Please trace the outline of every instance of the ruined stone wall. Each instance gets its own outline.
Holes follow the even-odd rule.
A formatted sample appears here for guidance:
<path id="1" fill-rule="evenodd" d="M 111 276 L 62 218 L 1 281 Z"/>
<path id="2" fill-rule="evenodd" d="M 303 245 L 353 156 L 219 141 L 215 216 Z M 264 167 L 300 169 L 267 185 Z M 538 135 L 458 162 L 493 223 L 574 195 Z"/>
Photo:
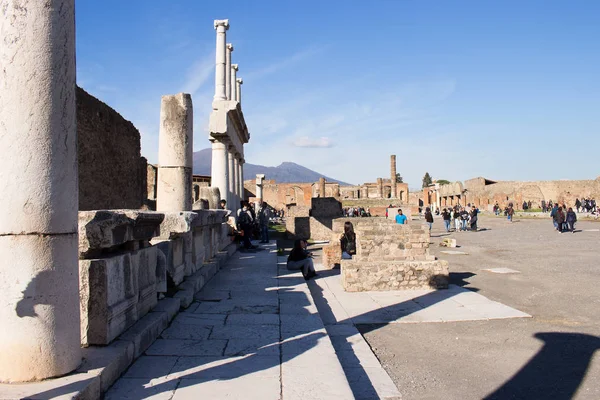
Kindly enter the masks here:
<path id="1" fill-rule="evenodd" d="M 263 200 L 276 209 L 285 209 L 288 204 L 295 204 L 299 206 L 310 206 L 310 201 L 312 197 L 312 183 L 276 183 L 272 180 L 263 182 Z M 249 198 L 250 197 L 256 197 L 256 180 L 246 180 L 244 183 L 244 187 Z"/>
<path id="2" fill-rule="evenodd" d="M 486 209 L 488 205 L 492 205 L 497 202 L 502 208 L 511 203 L 518 209 L 522 208 L 522 203 L 531 201 L 534 208 L 541 208 L 541 200 L 564 203 L 568 206 L 573 206 L 576 198 L 600 198 L 600 178 L 593 180 L 574 180 L 540 181 L 523 182 L 517 181 L 501 181 L 486 185 L 484 178 L 476 178 L 465 181 L 464 186 L 466 190 L 461 199 L 460 203 L 465 204 L 469 203 L 474 204 L 482 209 Z M 442 207 L 445 202 L 442 198 Z"/>
<path id="3" fill-rule="evenodd" d="M 140 149 L 140 133 L 131 122 L 124 119 L 118 112 L 78 87 L 77 92 L 77 125 L 78 147 L 79 187 L 79 210 L 116 209 L 139 209 L 147 197 L 147 188 L 146 177 L 147 169 L 146 160 L 141 158 Z"/>

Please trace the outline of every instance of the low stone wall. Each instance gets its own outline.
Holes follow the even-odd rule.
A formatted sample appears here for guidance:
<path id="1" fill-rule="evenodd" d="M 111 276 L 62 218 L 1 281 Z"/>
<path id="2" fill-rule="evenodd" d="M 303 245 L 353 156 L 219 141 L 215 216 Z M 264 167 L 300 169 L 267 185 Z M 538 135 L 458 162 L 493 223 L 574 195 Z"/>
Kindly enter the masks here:
<path id="1" fill-rule="evenodd" d="M 323 265 L 330 268 L 340 264 L 343 286 L 348 291 L 409 289 L 416 288 L 446 288 L 448 284 L 448 265 L 446 261 L 436 260 L 434 256 L 429 254 L 429 231 L 425 226 L 415 227 L 408 225 L 400 225 L 391 220 L 375 217 L 369 218 L 338 218 L 333 221 L 332 228 L 331 243 L 324 248 Z M 352 222 L 356 236 L 357 253 L 352 260 L 341 260 L 341 250 L 339 241 L 346 220 Z"/>
<path id="2" fill-rule="evenodd" d="M 409 289 L 429 289 L 434 288 L 438 289 L 447 288 L 448 284 L 448 262 L 443 260 L 427 261 L 405 261 L 401 260 L 385 262 L 357 260 L 342 260 L 342 285 L 347 292 L 369 291 L 379 291 Z"/>
<path id="3" fill-rule="evenodd" d="M 235 250 L 227 234 L 227 210 L 201 210 L 194 212 L 166 213 L 131 210 L 111 210 L 107 211 L 84 211 L 79 213 L 80 295 L 81 329 L 82 345 L 107 345 L 151 310 L 157 303 L 158 296 L 170 293 L 180 299 L 181 307 L 187 307 L 193 300 L 193 296 L 218 270 L 230 253 Z"/>

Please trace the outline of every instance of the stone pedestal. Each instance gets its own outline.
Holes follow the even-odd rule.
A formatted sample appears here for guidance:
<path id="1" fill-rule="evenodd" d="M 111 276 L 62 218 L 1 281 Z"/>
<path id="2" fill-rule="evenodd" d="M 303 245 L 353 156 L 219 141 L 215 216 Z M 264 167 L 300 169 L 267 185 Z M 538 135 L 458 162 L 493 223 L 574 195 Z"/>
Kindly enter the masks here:
<path id="1" fill-rule="evenodd" d="M 192 177 L 193 155 L 193 111 L 191 95 L 181 93 L 176 95 L 163 96 L 161 106 L 159 141 L 159 163 L 157 189 L 157 211 L 192 211 Z"/>
<path id="2" fill-rule="evenodd" d="M 65 374 L 75 369 L 81 361 L 77 245 L 78 186 L 75 88 L 76 90 L 74 0 L 22 0 L 2 2 L 0 16 L 0 134 L 0 147 L 4 153 L 0 165 L 0 201 L 3 211 L 0 215 L 0 287 L 4 296 L 0 306 L 0 382 L 32 381 Z"/>

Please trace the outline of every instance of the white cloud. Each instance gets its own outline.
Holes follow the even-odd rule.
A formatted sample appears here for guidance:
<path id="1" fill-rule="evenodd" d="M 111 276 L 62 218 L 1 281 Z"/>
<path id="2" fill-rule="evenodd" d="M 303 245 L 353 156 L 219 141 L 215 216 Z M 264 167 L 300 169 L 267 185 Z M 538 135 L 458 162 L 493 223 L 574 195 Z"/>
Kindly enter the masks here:
<path id="1" fill-rule="evenodd" d="M 293 140 L 292 145 L 296 147 L 319 148 L 329 148 L 334 146 L 333 142 L 327 137 L 312 138 L 308 136 L 301 136 Z"/>
<path id="2" fill-rule="evenodd" d="M 189 93 L 193 96 L 208 82 L 210 78 L 214 76 L 215 70 L 215 54 L 213 52 L 196 61 L 188 70 L 186 80 L 182 86 L 182 92 Z"/>
<path id="3" fill-rule="evenodd" d="M 313 47 L 297 52 L 288 57 L 277 62 L 272 63 L 267 67 L 258 70 L 252 71 L 245 75 L 245 79 L 249 81 L 256 81 L 260 78 L 274 73 L 280 70 L 294 65 L 303 60 L 311 57 L 323 51 L 326 47 Z"/>

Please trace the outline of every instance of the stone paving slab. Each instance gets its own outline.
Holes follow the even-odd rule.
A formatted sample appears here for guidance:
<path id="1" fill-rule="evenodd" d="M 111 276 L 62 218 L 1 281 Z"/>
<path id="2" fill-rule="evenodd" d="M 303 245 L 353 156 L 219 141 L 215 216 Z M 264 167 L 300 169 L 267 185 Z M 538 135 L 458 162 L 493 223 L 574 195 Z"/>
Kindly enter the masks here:
<path id="1" fill-rule="evenodd" d="M 504 267 L 500 267 L 502 268 L 497 268 L 483 269 L 483 271 L 485 271 L 500 274 L 516 274 L 520 273 L 520 271 Z"/>
<path id="2" fill-rule="evenodd" d="M 313 300 L 310 290 L 299 272 L 278 268 L 274 242 L 264 251 L 251 254 L 234 254 L 231 261 L 194 297 L 195 301 L 186 311 L 179 314 L 161 336 L 112 388 L 107 394 L 107 398 L 224 399 L 354 399 L 345 374 Z"/>

